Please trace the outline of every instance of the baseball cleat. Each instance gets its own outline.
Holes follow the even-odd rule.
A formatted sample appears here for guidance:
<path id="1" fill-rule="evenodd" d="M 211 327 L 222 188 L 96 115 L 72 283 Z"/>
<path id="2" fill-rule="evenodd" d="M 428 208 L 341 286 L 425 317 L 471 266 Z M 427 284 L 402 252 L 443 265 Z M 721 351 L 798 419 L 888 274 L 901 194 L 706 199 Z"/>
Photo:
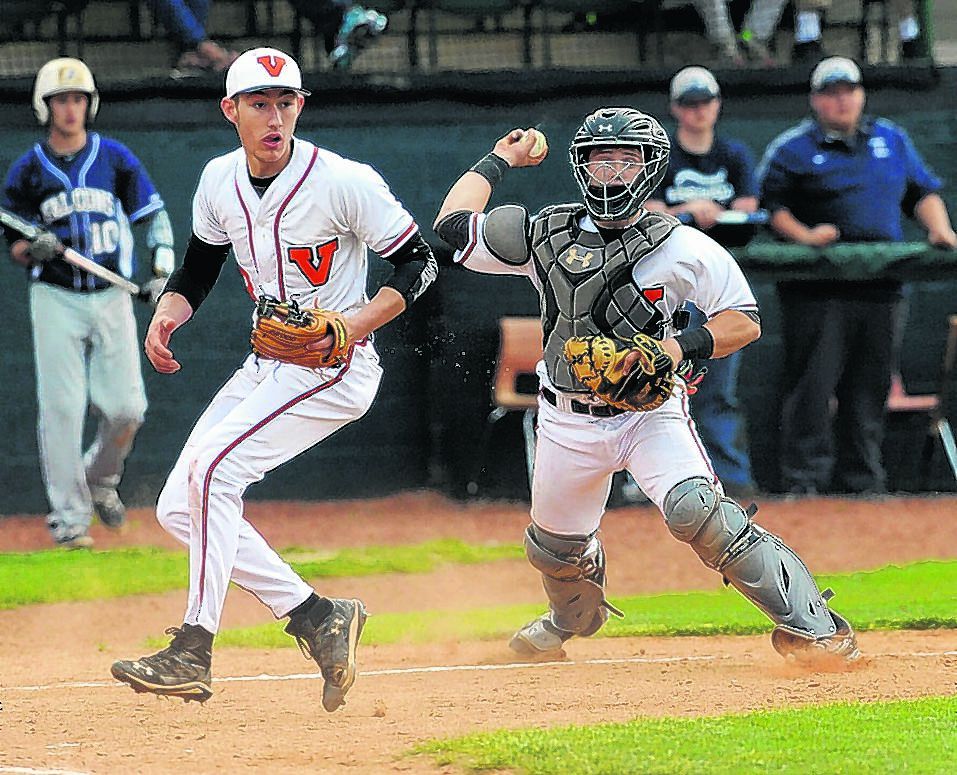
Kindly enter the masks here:
<path id="1" fill-rule="evenodd" d="M 69 550 L 91 548 L 94 544 L 92 537 L 85 533 L 65 537 L 61 539 L 55 539 L 56 545 L 61 548 Z"/>
<path id="2" fill-rule="evenodd" d="M 774 628 L 771 634 L 771 642 L 774 649 L 788 661 L 809 668 L 835 668 L 849 665 L 861 659 L 861 654 L 856 641 L 856 635 L 848 621 L 834 612 L 829 611 L 836 625 L 836 632 L 832 635 L 816 638 L 780 625 Z"/>
<path id="3" fill-rule="evenodd" d="M 94 510 L 103 525 L 113 530 L 118 530 L 126 524 L 126 512 L 125 507 L 114 488 L 96 487 L 91 487 L 90 491 Z"/>
<path id="4" fill-rule="evenodd" d="M 551 613 L 546 613 L 528 623 L 516 632 L 509 642 L 509 647 L 515 652 L 525 658 L 546 659 L 559 659 L 565 657 L 563 643 L 572 637 L 573 633 L 560 629 L 551 622 Z"/>
<path id="5" fill-rule="evenodd" d="M 333 609 L 317 622 L 310 616 L 315 610 L 317 618 L 326 610 L 323 599 L 307 612 L 291 619 L 285 628 L 286 632 L 294 637 L 304 655 L 315 660 L 319 667 L 324 680 L 322 703 L 326 711 L 332 712 L 345 704 L 345 696 L 354 683 L 356 676 L 356 650 L 367 615 L 362 602 L 356 599 L 329 599 Z"/>
<path id="6" fill-rule="evenodd" d="M 212 695 L 211 684 L 211 651 L 212 635 L 199 626 L 183 624 L 182 628 L 169 628 L 165 632 L 174 636 L 170 646 L 153 655 L 133 661 L 117 661 L 112 665 L 111 672 L 114 678 L 129 685 L 138 693 L 148 692 L 158 695 L 183 698 L 184 702 L 193 701 L 203 703 Z"/>

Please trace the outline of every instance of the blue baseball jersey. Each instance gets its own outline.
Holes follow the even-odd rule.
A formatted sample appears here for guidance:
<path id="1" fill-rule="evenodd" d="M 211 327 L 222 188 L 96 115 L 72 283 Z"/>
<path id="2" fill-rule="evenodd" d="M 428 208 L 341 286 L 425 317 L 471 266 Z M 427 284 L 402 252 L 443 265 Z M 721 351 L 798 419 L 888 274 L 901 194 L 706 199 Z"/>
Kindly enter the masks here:
<path id="1" fill-rule="evenodd" d="M 141 163 L 132 152 L 120 143 L 91 132 L 83 149 L 71 156 L 56 156 L 46 144 L 38 143 L 11 166 L 2 193 L 3 206 L 55 233 L 64 244 L 117 273 L 130 278 L 134 270 L 134 242 L 130 226 L 164 208 L 164 203 Z M 107 283 L 58 259 L 31 268 L 33 279 L 81 291 L 108 287 Z"/>
<path id="2" fill-rule="evenodd" d="M 926 166 L 904 129 L 884 119 L 864 119 L 857 134 L 849 138 L 828 136 L 816 121 L 807 120 L 781 135 L 770 144 L 758 169 L 762 204 L 769 210 L 787 209 L 800 221 L 810 226 L 829 222 L 839 227 L 843 241 L 899 241 L 903 239 L 902 214 L 910 215 L 920 198 L 941 189 L 941 180 Z"/>

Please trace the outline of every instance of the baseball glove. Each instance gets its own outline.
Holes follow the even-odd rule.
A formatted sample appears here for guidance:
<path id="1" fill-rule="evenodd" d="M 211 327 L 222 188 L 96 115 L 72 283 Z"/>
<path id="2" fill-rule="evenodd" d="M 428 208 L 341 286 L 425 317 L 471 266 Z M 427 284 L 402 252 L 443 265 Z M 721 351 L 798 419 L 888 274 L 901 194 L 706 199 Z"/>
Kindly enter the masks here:
<path id="1" fill-rule="evenodd" d="M 259 299 L 257 306 L 257 319 L 251 335 L 252 351 L 260 356 L 315 369 L 338 366 L 348 358 L 354 343 L 350 337 L 343 316 L 335 311 L 320 309 L 301 310 L 295 301 L 283 302 L 264 296 Z M 315 343 L 327 335 L 333 336 L 333 344 L 328 352 L 306 349 L 307 345 Z"/>
<path id="2" fill-rule="evenodd" d="M 621 409 L 645 412 L 659 408 L 671 396 L 675 382 L 673 359 L 663 350 L 660 341 L 639 333 L 629 342 L 617 341 L 605 336 L 575 337 L 565 341 L 564 355 L 577 379 L 607 404 Z M 626 357 L 634 351 L 639 356 L 628 374 L 622 373 Z"/>

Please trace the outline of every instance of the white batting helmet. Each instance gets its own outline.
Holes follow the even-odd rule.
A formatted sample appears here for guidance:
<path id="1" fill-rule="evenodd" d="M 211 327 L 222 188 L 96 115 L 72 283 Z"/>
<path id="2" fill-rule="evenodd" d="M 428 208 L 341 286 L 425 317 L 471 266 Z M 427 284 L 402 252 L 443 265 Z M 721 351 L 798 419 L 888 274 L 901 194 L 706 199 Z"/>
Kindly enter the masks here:
<path id="1" fill-rule="evenodd" d="M 76 58 L 57 58 L 46 63 L 38 71 L 34 86 L 32 101 L 35 114 L 41 125 L 46 125 L 50 117 L 49 105 L 46 100 L 52 95 L 68 92 L 82 92 L 89 96 L 88 120 L 95 118 L 99 107 L 99 96 L 92 73 L 85 63 Z"/>

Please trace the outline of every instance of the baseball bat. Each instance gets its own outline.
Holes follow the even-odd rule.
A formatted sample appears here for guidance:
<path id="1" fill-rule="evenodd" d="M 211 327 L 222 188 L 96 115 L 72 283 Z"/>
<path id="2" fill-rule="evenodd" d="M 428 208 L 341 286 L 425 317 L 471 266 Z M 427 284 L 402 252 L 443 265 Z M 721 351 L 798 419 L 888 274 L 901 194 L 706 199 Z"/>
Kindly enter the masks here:
<path id="1" fill-rule="evenodd" d="M 732 210 L 725 210 L 718 217 L 716 225 L 760 225 L 767 224 L 770 219 L 770 213 L 766 210 L 760 209 L 752 213 Z M 688 225 L 694 225 L 694 220 L 693 215 L 687 212 L 683 212 L 675 215 L 681 223 Z"/>
<path id="2" fill-rule="evenodd" d="M 63 258 L 69 263 L 127 292 L 131 295 L 143 301 L 149 301 L 149 292 L 135 283 L 104 267 L 73 249 L 60 243 L 60 248 Z M 0 207 L 0 222 L 4 226 L 16 231 L 28 240 L 34 239 L 42 231 L 39 227 Z"/>

